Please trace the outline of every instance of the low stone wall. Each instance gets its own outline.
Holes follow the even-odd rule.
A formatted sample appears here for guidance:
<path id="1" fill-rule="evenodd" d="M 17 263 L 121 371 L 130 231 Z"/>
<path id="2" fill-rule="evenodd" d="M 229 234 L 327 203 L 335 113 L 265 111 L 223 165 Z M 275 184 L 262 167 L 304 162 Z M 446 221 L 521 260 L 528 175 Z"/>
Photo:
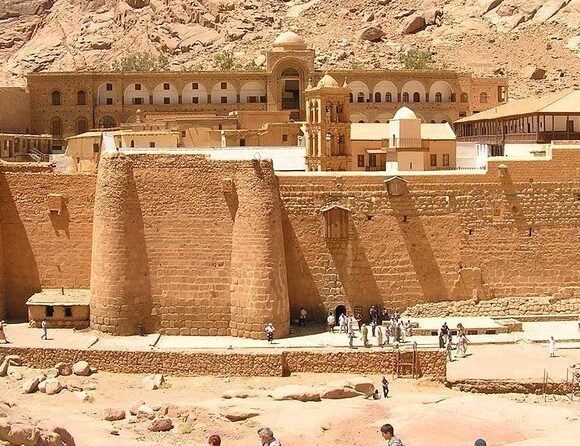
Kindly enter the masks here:
<path id="1" fill-rule="evenodd" d="M 396 353 L 391 351 L 377 352 L 303 351 L 285 351 L 273 353 L 204 352 L 123 351 L 83 350 L 48 348 L 21 348 L 8 347 L 0 349 L 0 363 L 4 356 L 14 354 L 22 358 L 24 365 L 37 368 L 49 368 L 58 362 L 66 362 L 70 363 L 81 360 L 87 361 L 98 370 L 117 373 L 139 373 L 148 374 L 161 373 L 178 376 L 215 375 L 220 376 L 286 376 L 293 372 L 324 373 L 363 373 L 392 374 L 396 372 Z M 418 374 L 443 382 L 446 375 L 446 359 L 444 350 L 418 350 L 417 354 Z M 412 355 L 410 351 L 401 355 Z"/>
<path id="2" fill-rule="evenodd" d="M 570 383 L 562 382 L 547 382 L 544 389 L 544 382 L 519 382 L 508 380 L 483 380 L 469 379 L 467 380 L 460 380 L 451 382 L 447 382 L 447 386 L 454 389 L 467 392 L 489 394 L 517 393 L 522 394 L 542 394 L 546 391 L 546 394 L 564 395 L 570 393 Z"/>
<path id="3" fill-rule="evenodd" d="M 526 315 L 565 314 L 575 315 L 580 313 L 580 298 L 576 297 L 568 298 L 556 298 L 544 297 L 524 298 L 508 297 L 485 300 L 479 300 L 471 299 L 459 301 L 450 301 L 418 304 L 414 306 L 407 308 L 403 314 L 404 317 L 437 317 L 460 316 L 503 316 Z"/>

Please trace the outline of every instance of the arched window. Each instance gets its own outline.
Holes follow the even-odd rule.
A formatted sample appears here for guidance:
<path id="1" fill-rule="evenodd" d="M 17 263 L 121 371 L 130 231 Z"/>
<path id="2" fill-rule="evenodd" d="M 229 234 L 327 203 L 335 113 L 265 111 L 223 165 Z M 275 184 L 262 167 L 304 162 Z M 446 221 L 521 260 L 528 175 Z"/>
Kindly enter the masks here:
<path id="1" fill-rule="evenodd" d="M 376 92 L 374 96 L 374 101 L 378 103 L 382 102 L 381 101 L 381 94 L 380 92 Z"/>
<path id="2" fill-rule="evenodd" d="M 62 136 L 63 132 L 62 120 L 60 118 L 56 117 L 51 120 L 51 134 L 54 136 Z"/>
<path id="3" fill-rule="evenodd" d="M 480 95 L 480 103 L 487 103 L 488 99 L 488 96 L 486 92 L 482 92 Z"/>
<path id="4" fill-rule="evenodd" d="M 363 120 L 359 120 L 358 123 L 365 123 L 365 121 Z"/>
<path id="5" fill-rule="evenodd" d="M 380 123 L 380 121 L 378 120 L 373 121 L 376 123 Z"/>
<path id="6" fill-rule="evenodd" d="M 82 90 L 77 92 L 77 105 L 86 105 L 86 92 Z"/>
<path id="7" fill-rule="evenodd" d="M 117 124 L 116 119 L 111 116 L 107 115 L 102 117 L 99 121 L 99 128 L 112 128 L 117 126 Z"/>
<path id="8" fill-rule="evenodd" d="M 464 92 L 465 93 L 461 93 L 460 99 L 462 103 L 467 103 L 468 101 L 468 94 Z"/>
<path id="9" fill-rule="evenodd" d="M 298 71 L 295 69 L 292 68 L 288 68 L 284 70 L 281 75 L 283 77 L 298 77 L 299 75 Z"/>
<path id="10" fill-rule="evenodd" d="M 442 102 L 442 94 L 441 92 L 437 92 L 435 95 L 435 102 Z"/>
<path id="11" fill-rule="evenodd" d="M 349 102 L 351 103 L 355 102 L 354 101 L 353 93 L 349 93 Z"/>
<path id="12" fill-rule="evenodd" d="M 135 147 L 135 141 L 132 139 L 130 142 L 130 147 L 133 148 Z"/>
<path id="13" fill-rule="evenodd" d="M 53 91 L 51 95 L 52 103 L 53 106 L 57 106 L 61 105 L 61 95 L 59 91 Z"/>
<path id="14" fill-rule="evenodd" d="M 392 102 L 392 96 L 391 92 L 387 92 L 385 95 L 385 102 Z"/>
<path id="15" fill-rule="evenodd" d="M 76 126 L 76 130 L 77 134 L 79 134 L 84 133 L 88 131 L 88 121 L 85 117 L 81 117 L 77 119 Z"/>
<path id="16" fill-rule="evenodd" d="M 418 92 L 414 92 L 413 95 L 413 102 L 420 102 L 420 93 Z"/>
<path id="17" fill-rule="evenodd" d="M 359 92 L 357 96 L 357 102 L 359 103 L 363 103 L 365 99 L 365 96 L 363 92 Z"/>
<path id="18" fill-rule="evenodd" d="M 404 92 L 402 98 L 403 98 L 403 102 L 409 102 L 409 94 L 408 92 Z"/>

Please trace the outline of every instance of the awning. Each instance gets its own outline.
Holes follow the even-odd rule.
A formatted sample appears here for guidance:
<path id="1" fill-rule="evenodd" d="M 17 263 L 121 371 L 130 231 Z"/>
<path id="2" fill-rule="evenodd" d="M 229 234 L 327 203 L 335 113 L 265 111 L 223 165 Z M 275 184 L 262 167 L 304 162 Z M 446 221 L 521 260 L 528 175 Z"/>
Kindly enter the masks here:
<path id="1" fill-rule="evenodd" d="M 386 149 L 365 149 L 366 152 L 370 154 L 385 154 L 387 153 Z"/>

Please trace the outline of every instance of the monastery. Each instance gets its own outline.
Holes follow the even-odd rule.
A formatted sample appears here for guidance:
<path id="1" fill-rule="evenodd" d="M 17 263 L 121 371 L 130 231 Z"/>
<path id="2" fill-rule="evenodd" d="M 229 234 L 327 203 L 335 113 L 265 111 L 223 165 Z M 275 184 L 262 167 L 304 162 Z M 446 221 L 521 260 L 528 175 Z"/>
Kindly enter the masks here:
<path id="1" fill-rule="evenodd" d="M 324 321 L 328 313 L 367 312 L 371 304 L 409 312 L 447 303 L 466 302 L 478 315 L 580 313 L 580 151 L 575 141 L 551 141 L 544 156 L 531 158 L 491 157 L 483 169 L 455 170 L 456 156 L 446 151 L 455 141 L 449 122 L 507 100 L 505 79 L 477 79 L 451 72 L 319 72 L 314 70 L 313 53 L 295 33 L 284 33 L 275 41 L 264 72 L 164 73 L 49 73 L 29 75 L 25 96 L 29 101 L 29 128 L 16 128 L 3 116 L 1 131 L 22 133 L 2 150 L 20 150 L 25 139 L 51 142 L 43 148 L 49 152 L 65 142 L 86 139 L 89 158 L 98 151 L 98 165 L 81 174 L 61 174 L 49 163 L 0 162 L 0 318 L 29 318 L 33 325 L 45 317 L 51 326 L 89 327 L 116 335 L 156 332 L 173 335 L 229 335 L 262 339 L 265 324 L 273 322 L 278 336 L 289 334 L 290 322 L 304 307 L 313 320 Z M 183 146 L 183 136 L 203 120 L 211 131 L 220 131 L 219 125 L 253 121 L 262 115 L 284 126 L 300 125 L 294 133 L 279 132 L 280 137 L 302 137 L 303 171 L 274 169 L 275 159 L 241 156 L 212 156 L 217 151 Z M 98 127 L 112 127 L 95 142 L 79 133 Z M 465 120 L 461 135 L 484 128 Z M 159 130 L 167 139 L 152 147 L 150 139 Z M 387 166 L 397 161 L 398 174 L 388 174 Z M 293 146 L 271 144 L 271 153 Z"/>

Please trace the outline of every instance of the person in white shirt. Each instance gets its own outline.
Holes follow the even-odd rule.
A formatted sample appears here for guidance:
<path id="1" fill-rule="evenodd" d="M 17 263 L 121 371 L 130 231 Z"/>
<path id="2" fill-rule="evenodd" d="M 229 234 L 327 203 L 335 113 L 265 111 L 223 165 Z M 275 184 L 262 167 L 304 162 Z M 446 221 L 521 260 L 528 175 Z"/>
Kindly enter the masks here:
<path id="1" fill-rule="evenodd" d="M 384 439 L 387 440 L 387 446 L 403 446 L 401 440 L 394 436 L 394 429 L 392 425 L 390 424 L 384 424 L 381 428 L 381 433 Z"/>
<path id="2" fill-rule="evenodd" d="M 548 352 L 550 357 L 555 357 L 556 349 L 555 340 L 553 336 L 551 336 L 548 342 Z"/>
<path id="3" fill-rule="evenodd" d="M 273 342 L 273 337 L 275 329 L 272 323 L 270 323 L 266 326 L 265 330 L 267 337 L 268 342 L 271 343 Z"/>
<path id="4" fill-rule="evenodd" d="M 300 310 L 299 317 L 299 324 L 304 327 L 306 326 L 307 310 L 306 312 L 305 308 L 301 308 Z"/>
<path id="5" fill-rule="evenodd" d="M 335 322 L 335 318 L 332 313 L 333 312 L 329 312 L 329 314 L 327 318 L 327 327 L 329 332 L 334 332 Z"/>
<path id="6" fill-rule="evenodd" d="M 47 325 L 46 320 L 42 320 L 41 324 L 42 334 L 41 339 L 45 340 L 49 339 L 47 337 Z"/>
<path id="7" fill-rule="evenodd" d="M 265 427 L 258 430 L 258 435 L 260 438 L 260 445 L 263 446 L 282 446 L 280 442 L 275 438 L 271 429 L 267 427 Z"/>

